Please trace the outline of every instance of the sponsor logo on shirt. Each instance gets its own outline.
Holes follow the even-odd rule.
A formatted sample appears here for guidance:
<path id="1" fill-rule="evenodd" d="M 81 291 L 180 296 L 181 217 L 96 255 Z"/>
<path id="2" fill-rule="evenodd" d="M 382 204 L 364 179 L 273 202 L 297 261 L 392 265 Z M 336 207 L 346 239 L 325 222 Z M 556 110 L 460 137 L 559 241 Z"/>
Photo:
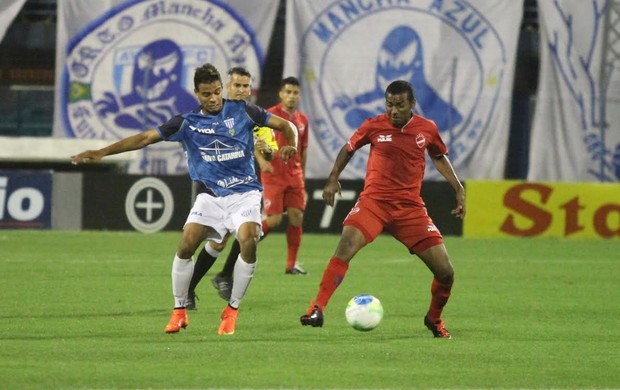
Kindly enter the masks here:
<path id="1" fill-rule="evenodd" d="M 243 158 L 246 156 L 245 151 L 236 149 L 224 143 L 219 140 L 216 140 L 204 147 L 200 147 L 202 159 L 207 162 L 220 162 Z"/>
<path id="2" fill-rule="evenodd" d="M 377 142 L 392 142 L 392 136 L 391 134 L 389 135 L 379 135 Z"/>
<path id="3" fill-rule="evenodd" d="M 217 180 L 217 185 L 223 188 L 229 188 L 237 186 L 243 184 L 254 182 L 254 179 L 250 176 L 244 177 L 246 178 L 241 178 L 234 176 L 218 181 Z"/>
<path id="4" fill-rule="evenodd" d="M 190 130 L 198 132 L 204 134 L 215 134 L 215 130 L 211 128 L 200 128 L 193 126 L 189 125 Z"/>

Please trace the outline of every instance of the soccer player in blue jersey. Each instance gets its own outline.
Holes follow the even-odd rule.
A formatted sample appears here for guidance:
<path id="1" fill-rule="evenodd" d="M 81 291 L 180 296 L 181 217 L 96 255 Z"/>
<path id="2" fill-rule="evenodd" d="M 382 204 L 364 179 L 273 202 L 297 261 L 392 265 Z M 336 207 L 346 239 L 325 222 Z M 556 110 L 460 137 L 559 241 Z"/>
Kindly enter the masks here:
<path id="1" fill-rule="evenodd" d="M 194 266 L 192 257 L 200 244 L 206 240 L 221 241 L 228 232 L 235 234 L 241 245 L 241 252 L 235 266 L 231 298 L 222 312 L 218 335 L 234 334 L 239 305 L 245 294 L 254 273 L 256 260 L 256 244 L 261 234 L 261 185 L 257 178 L 254 161 L 254 140 L 253 129 L 255 125 L 264 125 L 286 134 L 288 145 L 280 148 L 279 153 L 282 158 L 287 159 L 297 153 L 297 130 L 292 123 L 253 104 L 240 100 L 223 99 L 223 86 L 219 71 L 211 64 L 206 64 L 196 69 L 194 76 L 194 92 L 201 106 L 192 111 L 174 116 L 163 125 L 123 139 L 99 150 L 88 150 L 71 157 L 73 164 L 97 162 L 106 156 L 139 149 L 161 141 L 180 142 L 186 154 L 189 173 L 192 180 L 198 183 L 200 189 L 186 222 L 172 265 L 172 289 L 174 297 L 174 308 L 169 322 L 165 327 L 165 333 L 176 333 L 189 324 L 186 308 L 188 289 Z"/>
<path id="2" fill-rule="evenodd" d="M 229 235 L 227 235 L 222 242 L 208 241 L 196 257 L 192 278 L 189 285 L 188 298 L 186 306 L 186 310 L 197 310 L 197 296 L 195 290 L 200 281 L 213 265 L 221 252 L 225 248 Z M 228 77 L 225 87 L 228 99 L 242 100 L 249 101 L 252 89 L 252 77 L 248 70 L 239 66 L 231 68 L 227 73 Z M 255 146 L 255 158 L 261 168 L 273 158 L 274 152 L 278 150 L 278 146 L 270 128 L 255 126 L 254 131 L 256 141 Z M 230 277 L 219 277 L 220 273 L 212 280 L 218 291 L 225 291 L 225 296 L 220 292 L 220 296 L 228 302 L 231 296 L 232 276 L 238 253 L 231 252 L 227 257 L 235 256 L 230 262 L 228 258 L 224 268 Z"/>

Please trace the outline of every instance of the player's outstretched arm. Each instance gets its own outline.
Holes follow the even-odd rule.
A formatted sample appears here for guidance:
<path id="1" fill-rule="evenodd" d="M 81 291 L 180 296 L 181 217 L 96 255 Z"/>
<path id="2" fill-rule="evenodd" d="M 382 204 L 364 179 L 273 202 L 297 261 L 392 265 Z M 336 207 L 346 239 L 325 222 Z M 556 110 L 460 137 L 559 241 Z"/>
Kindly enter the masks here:
<path id="1" fill-rule="evenodd" d="M 72 163 L 76 165 L 82 163 L 92 163 L 97 162 L 106 156 L 117 154 L 133 150 L 141 149 L 151 144 L 161 141 L 162 139 L 158 131 L 154 129 L 150 129 L 143 132 L 123 139 L 110 145 L 98 150 L 87 150 L 71 157 Z"/>
<path id="2" fill-rule="evenodd" d="M 447 156 L 442 155 L 431 158 L 435 167 L 455 190 L 457 206 L 450 212 L 455 216 L 462 219 L 465 215 L 466 211 L 465 204 L 465 191 L 462 185 L 458 179 L 452 165 Z"/>

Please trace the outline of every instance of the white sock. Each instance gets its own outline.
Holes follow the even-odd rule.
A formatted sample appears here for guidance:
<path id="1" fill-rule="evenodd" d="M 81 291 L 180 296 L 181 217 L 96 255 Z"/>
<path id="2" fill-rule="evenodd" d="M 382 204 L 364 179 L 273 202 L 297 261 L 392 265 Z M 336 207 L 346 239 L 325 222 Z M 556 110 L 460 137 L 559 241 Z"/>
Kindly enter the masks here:
<path id="1" fill-rule="evenodd" d="M 182 259 L 175 255 L 172 266 L 172 291 L 174 296 L 175 308 L 185 307 L 188 293 L 189 286 L 193 273 L 194 263 L 192 259 Z"/>
<path id="2" fill-rule="evenodd" d="M 216 258 L 219 256 L 220 252 L 215 249 L 208 243 L 209 244 L 205 245 L 205 251 L 211 256 L 215 258 Z"/>
<path id="3" fill-rule="evenodd" d="M 250 264 L 246 263 L 239 255 L 235 264 L 233 275 L 233 283 L 229 305 L 236 309 L 239 307 L 241 300 L 242 300 L 251 281 L 256 267 L 256 263 Z"/>

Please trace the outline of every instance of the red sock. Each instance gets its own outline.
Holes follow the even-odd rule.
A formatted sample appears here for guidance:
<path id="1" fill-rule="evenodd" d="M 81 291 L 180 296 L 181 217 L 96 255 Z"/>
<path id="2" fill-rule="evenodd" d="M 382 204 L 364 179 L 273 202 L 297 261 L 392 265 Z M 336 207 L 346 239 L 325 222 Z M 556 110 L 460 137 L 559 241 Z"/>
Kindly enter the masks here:
<path id="1" fill-rule="evenodd" d="M 337 288 L 343 280 L 350 264 L 335 256 L 330 259 L 330 261 L 324 272 L 317 296 L 315 301 L 315 305 L 318 305 L 323 311 L 329 300 Z"/>
<path id="2" fill-rule="evenodd" d="M 297 257 L 301 240 L 303 230 L 301 226 L 297 227 L 292 226 L 288 226 L 286 234 L 288 247 L 287 256 L 287 264 L 286 269 L 291 269 L 294 267 Z"/>
<path id="3" fill-rule="evenodd" d="M 268 225 L 266 220 L 262 220 L 261 225 L 261 226 L 263 233 L 263 237 L 260 239 L 263 239 L 268 234 L 270 229 Z"/>
<path id="4" fill-rule="evenodd" d="M 432 297 L 430 306 L 428 311 L 427 316 L 432 323 L 436 322 L 440 320 L 443 309 L 447 302 L 450 296 L 453 283 L 453 281 L 446 283 L 440 283 L 437 279 L 433 279 L 431 290 Z"/>

